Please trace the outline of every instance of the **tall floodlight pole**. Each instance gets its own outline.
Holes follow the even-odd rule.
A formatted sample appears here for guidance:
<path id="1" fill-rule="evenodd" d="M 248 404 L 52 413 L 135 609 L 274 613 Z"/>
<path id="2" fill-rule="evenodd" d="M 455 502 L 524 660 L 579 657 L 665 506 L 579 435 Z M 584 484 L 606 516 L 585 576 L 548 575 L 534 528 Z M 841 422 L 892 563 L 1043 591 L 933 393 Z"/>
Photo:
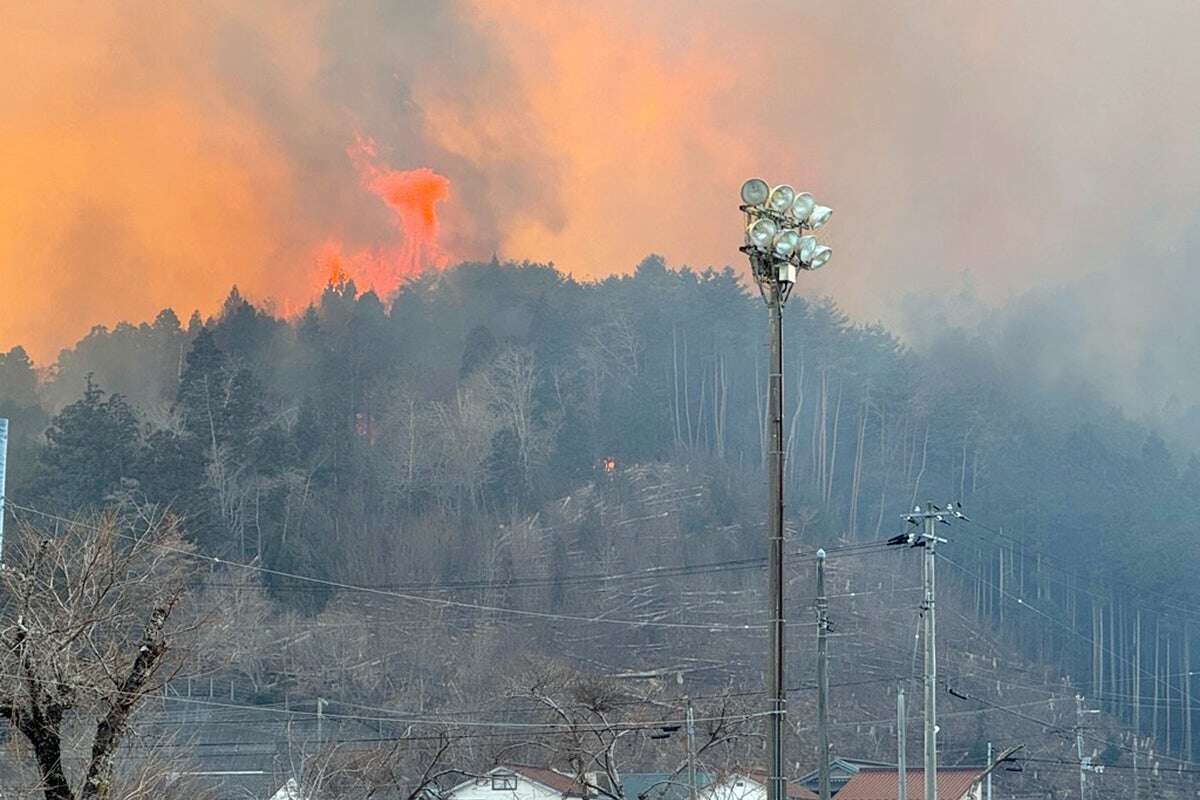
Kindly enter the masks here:
<path id="1" fill-rule="evenodd" d="M 787 800 L 783 745 L 786 715 L 785 662 L 784 574 L 783 567 L 784 526 L 783 522 L 784 474 L 782 313 L 799 269 L 814 270 L 824 265 L 832 255 L 831 248 L 817 244 L 815 238 L 802 232 L 822 227 L 831 215 L 831 209 L 816 204 L 812 196 L 783 183 L 772 188 L 756 177 L 742 184 L 740 209 L 745 213 L 745 239 L 741 250 L 749 256 L 752 275 L 768 307 L 768 329 L 770 344 L 768 414 L 770 422 L 767 458 L 769 541 L 768 593 L 769 615 L 769 651 L 768 675 L 770 706 L 767 742 L 770 754 L 767 800 Z"/>

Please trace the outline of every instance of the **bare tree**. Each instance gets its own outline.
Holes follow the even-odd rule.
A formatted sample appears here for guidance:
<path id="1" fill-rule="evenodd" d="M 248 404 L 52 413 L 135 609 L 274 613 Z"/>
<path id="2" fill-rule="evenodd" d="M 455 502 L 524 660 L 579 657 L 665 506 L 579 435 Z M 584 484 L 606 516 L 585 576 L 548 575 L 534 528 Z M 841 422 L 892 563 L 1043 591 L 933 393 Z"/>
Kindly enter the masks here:
<path id="1" fill-rule="evenodd" d="M 660 740 L 665 730 L 680 729 L 685 708 L 680 701 L 637 694 L 621 683 L 575 672 L 569 668 L 552 666 L 539 670 L 515 696 L 532 700 L 546 711 L 542 716 L 549 728 L 533 740 L 522 740 L 509 745 L 497 755 L 516 749 L 541 750 L 550 764 L 558 763 L 575 779 L 585 794 L 621 800 L 626 796 L 621 777 L 621 764 L 626 758 L 641 761 L 649 755 L 636 753 L 649 734 Z M 705 704 L 697 721 L 693 755 L 697 764 L 720 770 L 734 761 L 748 739 L 754 738 L 750 722 L 756 715 L 740 711 L 730 697 L 719 697 Z M 650 756 L 654 760 L 674 759 L 673 770 L 663 788 L 677 782 L 687 769 L 686 736 L 676 736 L 671 747 L 656 747 L 661 751 Z"/>
<path id="2" fill-rule="evenodd" d="M 22 525 L 0 577 L 4 603 L 0 613 L 0 676 L 0 713 L 27 740 L 37 764 L 46 800 L 108 800 L 114 796 L 114 764 L 138 702 L 161 686 L 162 677 L 177 663 L 176 636 L 197 629 L 195 616 L 176 613 L 197 571 L 197 562 L 189 557 L 191 549 L 170 517 L 153 516 L 128 526 L 111 514 L 71 523 L 54 533 Z M 70 725 L 94 725 L 77 769 L 64 755 L 70 748 L 65 738 Z"/>
<path id="3" fill-rule="evenodd" d="M 336 800 L 367 800 L 383 796 L 391 800 L 413 800 L 428 795 L 435 796 L 444 784 L 475 775 L 457 767 L 463 737 L 443 728 L 436 731 L 410 732 L 390 742 L 375 744 L 364 749 L 350 749 L 343 746 L 322 756 L 325 764 L 322 796 Z"/>
<path id="4" fill-rule="evenodd" d="M 523 480 L 529 485 L 531 470 L 549 456 L 553 443 L 553 427 L 540 423 L 535 414 L 535 393 L 538 377 L 534 354 L 527 348 L 509 347 L 499 354 L 485 376 L 485 385 L 491 402 L 504 426 L 513 434 L 517 445 L 517 454 Z"/>

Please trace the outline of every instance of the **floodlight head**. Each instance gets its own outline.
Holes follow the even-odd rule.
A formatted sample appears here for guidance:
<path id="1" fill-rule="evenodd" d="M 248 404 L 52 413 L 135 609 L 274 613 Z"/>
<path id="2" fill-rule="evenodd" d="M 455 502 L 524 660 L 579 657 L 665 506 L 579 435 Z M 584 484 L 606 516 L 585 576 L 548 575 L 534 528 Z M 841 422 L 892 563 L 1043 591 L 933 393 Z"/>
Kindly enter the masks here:
<path id="1" fill-rule="evenodd" d="M 766 250 L 770 248 L 778 231 L 778 227 L 774 221 L 764 216 L 755 220 L 748 225 L 746 231 L 747 243 L 761 250 Z"/>
<path id="2" fill-rule="evenodd" d="M 800 223 L 804 223 L 812 212 L 815 206 L 815 202 L 813 197 L 810 193 L 802 192 L 796 195 L 792 205 L 791 214 L 796 221 Z"/>
<path id="3" fill-rule="evenodd" d="M 808 219 L 809 226 L 815 229 L 821 227 L 828 221 L 832 213 L 832 209 L 825 206 L 817 205 L 812 209 Z"/>
<path id="4" fill-rule="evenodd" d="M 817 270 L 828 262 L 832 255 L 832 249 L 827 246 L 817 246 L 813 252 L 811 260 L 807 267 L 811 270 Z"/>
<path id="5" fill-rule="evenodd" d="M 772 189 L 768 198 L 768 207 L 775 212 L 782 214 L 790 210 L 796 195 L 795 190 L 790 186 L 786 184 L 781 184 Z"/>
<path id="6" fill-rule="evenodd" d="M 817 246 L 815 237 L 810 235 L 800 236 L 796 250 L 798 258 L 803 265 L 808 266 L 812 259 L 813 254 Z"/>
<path id="7" fill-rule="evenodd" d="M 794 230 L 788 228 L 777 233 L 773 240 L 773 250 L 776 255 L 782 258 L 789 258 L 795 251 L 799 245 L 800 235 Z"/>
<path id="8" fill-rule="evenodd" d="M 743 183 L 741 190 L 741 198 L 744 204 L 754 206 L 760 206 L 767 202 L 770 191 L 768 184 L 760 178 L 751 178 Z"/>

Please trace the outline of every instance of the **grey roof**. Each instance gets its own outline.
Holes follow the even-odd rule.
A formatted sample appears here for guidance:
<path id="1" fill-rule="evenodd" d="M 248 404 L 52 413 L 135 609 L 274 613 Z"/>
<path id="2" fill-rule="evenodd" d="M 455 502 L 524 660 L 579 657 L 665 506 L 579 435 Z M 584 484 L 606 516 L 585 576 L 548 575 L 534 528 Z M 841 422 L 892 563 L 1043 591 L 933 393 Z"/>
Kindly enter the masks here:
<path id="1" fill-rule="evenodd" d="M 863 769 L 880 769 L 895 768 L 896 764 L 863 759 L 835 758 L 830 763 L 830 781 L 832 793 L 836 793 L 849 779 Z M 819 787 L 819 771 L 815 769 L 798 778 L 796 782 L 817 793 Z"/>
<path id="2" fill-rule="evenodd" d="M 638 800 L 644 796 L 644 800 L 687 800 L 689 790 L 687 785 L 688 777 L 686 772 L 678 774 L 662 772 L 663 773 L 625 773 L 620 776 L 624 797 L 628 800 Z M 697 773 L 697 789 L 704 788 L 713 782 L 716 776 L 710 773 Z"/>

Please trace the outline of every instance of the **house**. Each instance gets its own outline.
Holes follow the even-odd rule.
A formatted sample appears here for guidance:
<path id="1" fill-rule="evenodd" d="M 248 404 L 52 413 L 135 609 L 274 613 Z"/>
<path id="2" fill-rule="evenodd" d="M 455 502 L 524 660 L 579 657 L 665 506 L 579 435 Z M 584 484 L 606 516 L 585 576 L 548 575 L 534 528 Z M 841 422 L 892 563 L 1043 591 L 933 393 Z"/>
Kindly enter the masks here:
<path id="1" fill-rule="evenodd" d="M 295 779 L 289 778 L 269 800 L 304 800 L 304 795 Z"/>
<path id="2" fill-rule="evenodd" d="M 733 772 L 723 777 L 700 792 L 699 800 L 766 800 L 768 776 L 763 772 L 752 771 L 748 772 Z M 789 782 L 787 786 L 787 796 L 789 800 L 815 800 L 818 796 L 797 782 Z"/>
<path id="3" fill-rule="evenodd" d="M 895 767 L 887 768 L 862 768 L 846 782 L 836 796 L 836 800 L 898 800 L 898 775 Z M 986 771 L 982 768 L 938 768 L 937 773 L 937 795 L 940 800 L 981 800 L 981 783 Z M 907 800 L 924 800 L 924 769 L 910 769 L 906 771 Z"/>
<path id="4" fill-rule="evenodd" d="M 522 765 L 499 766 L 480 776 L 468 779 L 439 794 L 441 800 L 567 800 L 571 798 L 589 798 L 589 792 L 572 776 L 547 768 Z"/>
<path id="5" fill-rule="evenodd" d="M 831 796 L 836 795 L 845 784 L 863 768 L 895 769 L 894 764 L 883 762 L 860 759 L 851 759 L 835 758 L 830 763 L 830 784 Z M 815 769 L 801 777 L 796 781 L 814 794 L 819 793 L 819 771 Z"/>
<path id="6" fill-rule="evenodd" d="M 687 774 L 658 772 L 660 773 L 622 773 L 620 777 L 622 793 L 626 800 L 689 800 L 690 792 Z M 716 777 L 714 774 L 697 772 L 696 777 L 696 787 L 699 792 L 710 785 Z M 601 779 L 595 784 L 605 791 L 611 791 L 606 779 Z"/>

